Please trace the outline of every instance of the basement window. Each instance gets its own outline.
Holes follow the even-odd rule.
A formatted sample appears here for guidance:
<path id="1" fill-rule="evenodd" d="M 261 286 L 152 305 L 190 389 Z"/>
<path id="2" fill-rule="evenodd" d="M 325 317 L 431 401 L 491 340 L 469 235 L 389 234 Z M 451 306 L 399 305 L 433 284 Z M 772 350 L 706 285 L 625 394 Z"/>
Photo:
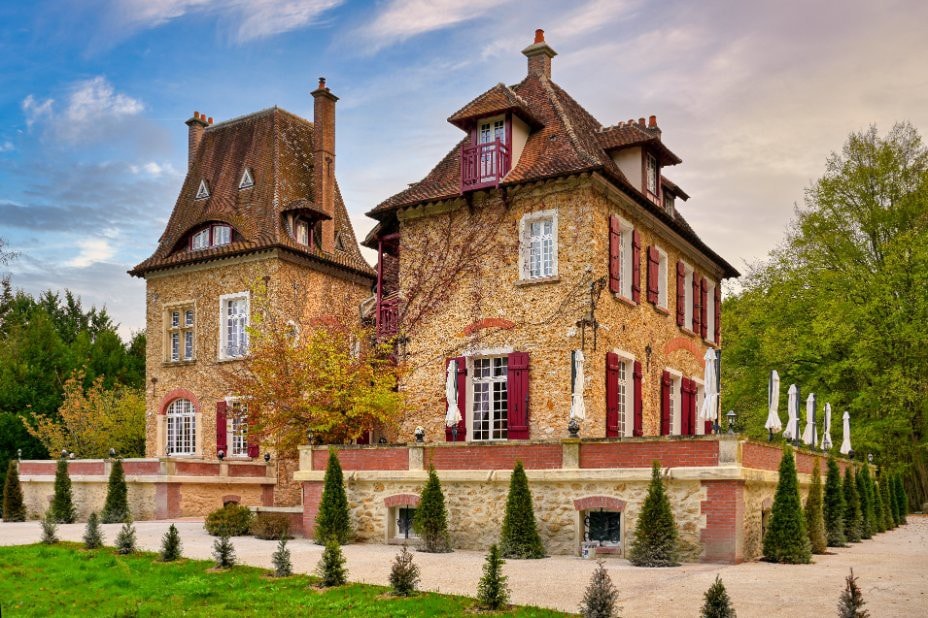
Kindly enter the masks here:
<path id="1" fill-rule="evenodd" d="M 413 528 L 413 523 L 416 511 L 416 508 L 411 506 L 397 506 L 389 509 L 390 523 L 391 531 L 390 540 L 396 542 L 406 542 L 410 540 L 415 540 L 419 538 Z"/>
<path id="2" fill-rule="evenodd" d="M 621 512 L 600 510 L 584 512 L 584 542 L 600 546 L 619 546 L 621 537 Z"/>

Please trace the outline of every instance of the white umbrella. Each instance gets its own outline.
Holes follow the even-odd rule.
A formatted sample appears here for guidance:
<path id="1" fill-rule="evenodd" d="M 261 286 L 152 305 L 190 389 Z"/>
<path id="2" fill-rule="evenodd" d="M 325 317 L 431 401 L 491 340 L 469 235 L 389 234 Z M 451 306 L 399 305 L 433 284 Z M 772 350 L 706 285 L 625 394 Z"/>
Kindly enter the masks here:
<path id="1" fill-rule="evenodd" d="M 793 383 L 788 390 L 788 416 L 786 428 L 783 432 L 784 438 L 788 440 L 792 440 L 796 438 L 799 402 L 798 399 L 798 387 Z"/>
<path id="2" fill-rule="evenodd" d="M 456 426 L 462 419 L 461 413 L 457 403 L 458 396 L 457 387 L 457 360 L 453 359 L 447 364 L 446 383 L 446 394 L 447 410 L 445 423 L 448 428 Z"/>
<path id="3" fill-rule="evenodd" d="M 830 403 L 825 403 L 825 410 L 824 429 L 821 444 L 821 448 L 826 451 L 831 449 L 833 445 L 830 435 L 831 427 L 831 408 Z"/>
<path id="4" fill-rule="evenodd" d="M 843 440 L 840 449 L 840 454 L 847 455 L 852 451 L 850 433 L 850 416 L 848 411 L 845 411 L 843 415 Z"/>
<path id="5" fill-rule="evenodd" d="M 816 403 L 815 393 L 810 393 L 806 402 L 806 426 L 803 433 L 802 439 L 804 444 L 811 446 L 814 446 L 817 442 L 817 432 L 814 425 L 814 422 Z"/>
<path id="6" fill-rule="evenodd" d="M 764 427 L 772 432 L 778 432 L 782 430 L 782 425 L 778 413 L 780 379 L 777 370 L 772 370 L 770 376 L 768 383 L 768 417 Z"/>
<path id="7" fill-rule="evenodd" d="M 585 420 L 585 405 L 583 396 L 584 384 L 584 356 L 582 350 L 575 350 L 573 359 L 574 371 L 573 391 L 571 400 L 570 415 L 570 419 Z"/>
<path id="8" fill-rule="evenodd" d="M 704 397 L 698 418 L 704 421 L 716 421 L 717 417 L 718 403 L 719 393 L 717 387 L 718 382 L 716 372 L 716 353 L 713 348 L 709 348 L 706 352 L 704 358 L 705 362 L 704 375 Z"/>

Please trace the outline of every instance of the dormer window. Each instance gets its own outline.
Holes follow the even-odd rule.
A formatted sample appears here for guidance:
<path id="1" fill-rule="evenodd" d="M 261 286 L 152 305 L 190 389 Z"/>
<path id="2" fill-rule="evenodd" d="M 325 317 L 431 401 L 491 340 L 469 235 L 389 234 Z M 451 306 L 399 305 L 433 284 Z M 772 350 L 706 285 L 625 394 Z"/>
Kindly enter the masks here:
<path id="1" fill-rule="evenodd" d="M 462 190 L 470 190 L 496 186 L 509 171 L 511 166 L 511 151 L 509 144 L 507 116 L 500 115 L 478 120 L 472 131 L 472 143 L 464 146 L 462 153 Z"/>
<path id="2" fill-rule="evenodd" d="M 250 169 L 246 168 L 244 171 L 239 184 L 239 189 L 244 189 L 249 188 L 254 186 L 254 182 L 252 174 Z"/>
<path id="3" fill-rule="evenodd" d="M 198 231 L 191 236 L 190 243 L 190 249 L 194 251 L 207 249 L 207 248 L 227 245 L 232 242 L 232 227 L 226 224 L 212 224 Z"/>
<path id="4" fill-rule="evenodd" d="M 675 202 L 675 198 L 673 194 L 668 191 L 665 191 L 663 197 L 663 205 L 664 209 L 668 215 L 673 216 L 674 214 Z"/>
<path id="5" fill-rule="evenodd" d="M 653 197 L 657 197 L 659 193 L 658 185 L 659 181 L 659 169 L 657 160 L 655 156 L 647 152 L 646 157 L 646 188 L 649 195 Z"/>
<path id="6" fill-rule="evenodd" d="M 295 228 L 296 241 L 300 244 L 307 246 L 310 244 L 309 225 L 306 221 L 297 221 Z"/>
<path id="7" fill-rule="evenodd" d="M 205 179 L 201 180 L 195 199 L 199 200 L 201 199 L 205 199 L 210 197 L 210 193 Z"/>

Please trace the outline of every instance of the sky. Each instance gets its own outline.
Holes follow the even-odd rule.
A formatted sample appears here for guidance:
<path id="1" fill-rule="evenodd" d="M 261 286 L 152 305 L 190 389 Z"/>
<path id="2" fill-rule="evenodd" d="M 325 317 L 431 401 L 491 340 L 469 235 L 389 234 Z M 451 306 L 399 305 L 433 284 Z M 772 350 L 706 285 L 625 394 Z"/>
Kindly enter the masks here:
<path id="1" fill-rule="evenodd" d="M 875 124 L 882 134 L 900 120 L 928 133 L 928 40 L 924 35 L 928 4 L 917 0 L 866 2 L 576 0 L 572 2 L 515 0 L 116 0 L 48 1 L 0 3 L 0 236 L 20 255 L 9 267 L 14 286 L 30 292 L 71 289 L 89 306 L 106 307 L 125 336 L 144 327 L 144 283 L 125 272 L 152 253 L 176 199 L 186 168 L 186 121 L 196 109 L 219 121 L 277 105 L 307 118 L 313 117 L 311 91 L 321 75 L 340 99 L 337 105 L 337 175 L 359 239 L 373 226 L 363 213 L 424 175 L 461 137 L 445 118 L 497 82 L 516 84 L 526 75 L 526 60 L 520 53 L 540 27 L 555 50 L 552 77 L 605 125 L 656 114 L 665 142 L 684 162 L 665 173 L 693 197 L 678 207 L 707 244 L 742 271 L 777 246 L 811 182 L 822 175 L 827 155 L 841 148 L 849 133 Z"/>

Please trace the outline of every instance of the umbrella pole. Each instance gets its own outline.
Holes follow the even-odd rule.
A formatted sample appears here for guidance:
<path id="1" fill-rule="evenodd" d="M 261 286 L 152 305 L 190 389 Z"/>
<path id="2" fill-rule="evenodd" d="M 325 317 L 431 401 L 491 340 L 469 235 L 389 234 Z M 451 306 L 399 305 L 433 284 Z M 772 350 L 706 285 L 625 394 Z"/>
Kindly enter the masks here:
<path id="1" fill-rule="evenodd" d="M 721 413 L 721 402 L 720 379 L 721 375 L 720 371 L 721 367 L 721 358 L 722 350 L 720 348 L 716 350 L 716 358 L 715 362 L 716 368 L 716 412 L 715 419 L 713 423 L 713 428 L 716 435 L 720 434 L 720 425 L 719 421 Z"/>

